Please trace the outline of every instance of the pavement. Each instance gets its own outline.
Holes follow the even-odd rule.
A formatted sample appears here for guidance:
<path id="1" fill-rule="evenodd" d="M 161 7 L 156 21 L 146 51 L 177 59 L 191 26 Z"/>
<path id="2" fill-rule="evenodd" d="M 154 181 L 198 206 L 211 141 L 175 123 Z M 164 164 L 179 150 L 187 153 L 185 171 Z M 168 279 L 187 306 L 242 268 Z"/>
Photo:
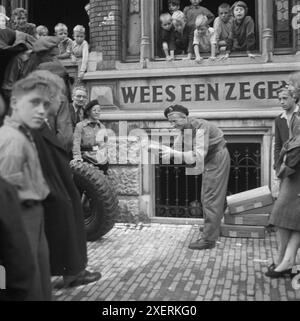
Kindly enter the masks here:
<path id="1" fill-rule="evenodd" d="M 199 238 L 199 226 L 191 225 L 137 224 L 139 225 L 117 224 L 112 230 L 97 242 L 88 243 L 89 265 L 88 269 L 102 272 L 102 278 L 98 281 L 88 285 L 67 289 L 53 291 L 55 301 L 300 301 L 300 289 L 294 289 L 290 278 L 271 279 L 264 276 L 268 266 L 276 257 L 277 242 L 274 233 L 266 233 L 265 239 L 225 238 L 220 238 L 215 249 L 203 251 L 193 251 L 188 249 L 189 243 Z M 298 252 L 297 263 L 300 264 L 300 256 Z M 53 283 L 58 282 L 58 278 L 53 278 Z"/>

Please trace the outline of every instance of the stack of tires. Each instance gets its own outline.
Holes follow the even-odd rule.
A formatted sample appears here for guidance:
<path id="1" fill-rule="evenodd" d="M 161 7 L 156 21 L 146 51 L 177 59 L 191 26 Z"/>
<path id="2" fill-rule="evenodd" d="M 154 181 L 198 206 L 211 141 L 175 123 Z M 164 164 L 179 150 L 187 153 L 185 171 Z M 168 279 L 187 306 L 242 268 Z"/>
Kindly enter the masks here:
<path id="1" fill-rule="evenodd" d="M 110 231 L 113 227 L 119 215 L 119 210 L 116 189 L 111 179 L 95 166 L 85 162 L 81 162 L 71 161 L 70 166 L 73 173 L 75 183 L 81 195 L 82 203 L 85 219 L 85 224 L 87 235 L 87 241 L 95 241 Z"/>

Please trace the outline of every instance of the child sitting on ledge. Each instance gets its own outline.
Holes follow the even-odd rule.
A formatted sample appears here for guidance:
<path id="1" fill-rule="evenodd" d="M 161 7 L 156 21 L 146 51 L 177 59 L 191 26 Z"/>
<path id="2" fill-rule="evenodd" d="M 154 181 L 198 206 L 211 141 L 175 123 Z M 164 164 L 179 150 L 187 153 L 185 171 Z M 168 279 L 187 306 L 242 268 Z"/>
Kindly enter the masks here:
<path id="1" fill-rule="evenodd" d="M 175 60 L 174 59 L 174 29 L 172 23 L 172 16 L 168 13 L 164 13 L 160 15 L 161 29 L 161 42 L 163 51 L 165 55 L 167 61 Z"/>
<path id="2" fill-rule="evenodd" d="M 58 57 L 60 59 L 66 59 L 71 57 L 72 46 L 73 42 L 72 41 L 68 36 L 68 28 L 65 24 L 61 23 L 58 23 L 55 27 L 55 34 L 60 40 L 60 42 L 58 46 L 59 50 L 59 54 Z"/>
<path id="3" fill-rule="evenodd" d="M 241 1 L 236 1 L 232 7 L 232 11 L 234 16 L 232 32 L 232 51 L 247 51 L 248 56 L 251 58 L 255 58 L 255 56 L 250 52 L 255 49 L 255 30 L 254 32 L 255 27 L 253 19 L 249 16 L 247 16 L 248 8 L 245 2 Z"/>
<path id="4" fill-rule="evenodd" d="M 81 64 L 79 67 L 78 77 L 81 81 L 87 69 L 89 54 L 89 47 L 88 43 L 85 39 L 85 28 L 81 25 L 77 25 L 73 30 L 73 36 L 74 40 L 72 44 L 71 54 L 71 58 L 75 63 L 78 59 L 82 59 Z"/>
<path id="5" fill-rule="evenodd" d="M 196 20 L 195 24 L 196 28 L 194 32 L 194 38 L 193 42 L 195 55 L 196 57 L 195 62 L 199 63 L 203 61 L 203 57 L 201 57 L 200 53 L 206 53 L 211 52 L 211 58 L 215 58 L 215 47 L 216 46 L 212 45 L 214 34 L 214 29 L 210 27 L 209 26 L 207 17 L 203 15 L 199 15 L 196 19 Z"/>

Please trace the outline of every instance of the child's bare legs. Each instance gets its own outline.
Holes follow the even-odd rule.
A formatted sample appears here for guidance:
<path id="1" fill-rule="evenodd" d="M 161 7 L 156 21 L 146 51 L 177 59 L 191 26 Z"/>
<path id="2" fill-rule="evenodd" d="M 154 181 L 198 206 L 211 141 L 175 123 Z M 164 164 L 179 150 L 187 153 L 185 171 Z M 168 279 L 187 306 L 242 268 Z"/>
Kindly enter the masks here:
<path id="1" fill-rule="evenodd" d="M 173 49 L 172 51 L 171 49 L 170 54 L 167 58 L 168 61 L 172 61 L 175 60 L 175 53 Z"/>
<path id="2" fill-rule="evenodd" d="M 181 60 L 191 60 L 192 58 L 192 54 L 190 53 L 188 53 L 187 57 L 185 57 Z"/>
<path id="3" fill-rule="evenodd" d="M 296 231 L 292 231 L 286 249 L 282 262 L 275 268 L 275 271 L 279 272 L 292 268 L 295 263 L 295 261 L 297 253 L 300 243 L 300 232 Z"/>

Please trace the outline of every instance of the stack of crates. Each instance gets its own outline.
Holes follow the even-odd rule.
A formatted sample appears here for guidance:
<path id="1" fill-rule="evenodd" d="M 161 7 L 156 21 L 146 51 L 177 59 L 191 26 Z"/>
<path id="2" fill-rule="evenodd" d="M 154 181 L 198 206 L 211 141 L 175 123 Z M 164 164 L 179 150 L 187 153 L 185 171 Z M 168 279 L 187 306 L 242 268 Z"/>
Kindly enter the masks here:
<path id="1" fill-rule="evenodd" d="M 269 216 L 272 210 L 274 202 L 271 192 L 268 186 L 264 186 L 259 188 L 236 194 L 227 197 L 228 208 L 224 217 L 224 223 L 221 227 L 221 236 L 228 237 L 253 238 L 265 238 L 265 228 L 268 223 Z"/>

